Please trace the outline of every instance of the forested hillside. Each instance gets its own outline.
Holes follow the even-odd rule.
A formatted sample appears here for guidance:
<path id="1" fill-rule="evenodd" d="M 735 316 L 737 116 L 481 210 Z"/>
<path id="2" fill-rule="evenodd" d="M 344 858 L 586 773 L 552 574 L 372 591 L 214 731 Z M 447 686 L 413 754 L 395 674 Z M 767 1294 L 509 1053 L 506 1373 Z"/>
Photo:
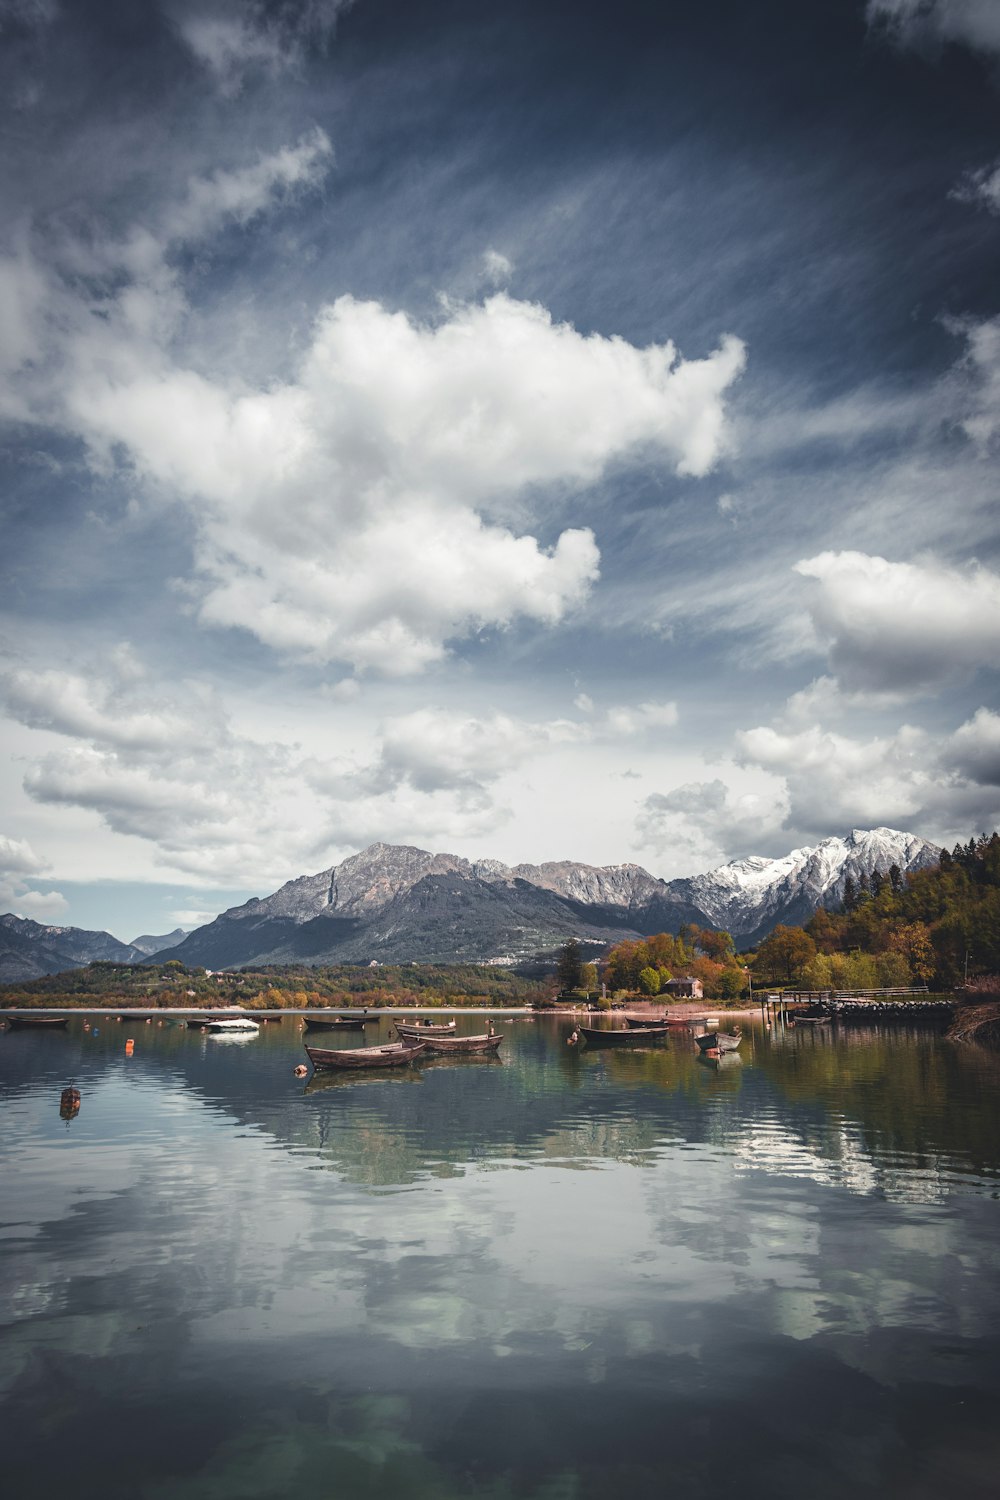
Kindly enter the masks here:
<path id="1" fill-rule="evenodd" d="M 818 989 L 927 984 L 933 990 L 950 990 L 968 978 L 1000 971 L 1000 835 L 995 833 L 942 852 L 939 865 L 902 875 L 895 867 L 885 876 L 849 885 L 840 911 L 818 910 L 803 928 L 778 927 L 759 947 L 753 958 L 753 975 L 763 983 Z"/>

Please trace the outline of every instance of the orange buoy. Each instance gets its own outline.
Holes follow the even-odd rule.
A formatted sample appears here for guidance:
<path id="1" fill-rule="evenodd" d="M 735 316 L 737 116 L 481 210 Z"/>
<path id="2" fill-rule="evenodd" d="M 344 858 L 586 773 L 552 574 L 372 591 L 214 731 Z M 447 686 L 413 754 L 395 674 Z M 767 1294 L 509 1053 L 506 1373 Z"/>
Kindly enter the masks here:
<path id="1" fill-rule="evenodd" d="M 134 1039 L 130 1038 L 126 1040 L 125 1047 L 125 1052 L 127 1056 L 132 1056 L 134 1049 Z"/>

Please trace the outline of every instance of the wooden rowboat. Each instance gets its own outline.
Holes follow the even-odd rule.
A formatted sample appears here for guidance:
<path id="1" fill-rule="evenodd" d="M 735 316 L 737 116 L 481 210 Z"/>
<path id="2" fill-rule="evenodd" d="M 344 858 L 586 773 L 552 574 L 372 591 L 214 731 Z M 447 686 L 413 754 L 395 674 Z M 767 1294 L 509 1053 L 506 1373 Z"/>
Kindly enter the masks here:
<path id="1" fill-rule="evenodd" d="M 394 1021 L 394 1028 L 401 1037 L 422 1040 L 430 1037 L 449 1036 L 455 1033 L 456 1024 L 453 1020 L 447 1023 L 406 1023 Z"/>
<path id="2" fill-rule="evenodd" d="M 305 1051 L 315 1069 L 339 1068 L 352 1069 L 371 1067 L 389 1067 L 405 1065 L 425 1051 L 423 1044 L 414 1045 L 403 1042 L 380 1046 L 356 1048 L 347 1050 L 326 1049 L 306 1046 Z"/>
<path id="3" fill-rule="evenodd" d="M 580 1025 L 577 1029 L 590 1046 L 637 1046 L 653 1039 L 665 1038 L 669 1033 L 669 1029 L 664 1023 L 656 1027 L 628 1028 L 594 1028 Z"/>
<path id="4" fill-rule="evenodd" d="M 488 1053 L 497 1051 L 504 1035 L 485 1033 L 476 1035 L 455 1035 L 447 1037 L 433 1037 L 422 1041 L 427 1053 L 447 1055 L 454 1054 Z"/>
<path id="5" fill-rule="evenodd" d="M 244 1018 L 241 1011 L 230 1008 L 220 1009 L 204 1012 L 196 1016 L 185 1017 L 186 1026 L 190 1029 L 201 1029 L 209 1027 L 220 1021 Z M 140 1018 L 124 1016 L 119 1016 L 115 1019 L 120 1021 Z"/>
<path id="6" fill-rule="evenodd" d="M 367 1019 L 375 1021 L 376 1017 L 367 1018 L 357 1017 L 316 1017 L 306 1016 L 304 1020 L 306 1030 L 343 1031 L 363 1031 Z"/>
<path id="7" fill-rule="evenodd" d="M 667 1016 L 651 1017 L 641 1017 L 626 1015 L 624 1019 L 628 1027 L 639 1029 L 652 1029 L 661 1028 L 669 1024 Z"/>
<path id="8" fill-rule="evenodd" d="M 722 1032 L 712 1032 L 694 1037 L 701 1051 L 718 1050 L 720 1053 L 734 1051 L 739 1048 L 742 1038 L 742 1032 L 738 1029 L 728 1033 Z"/>
<path id="9" fill-rule="evenodd" d="M 39 1029 L 58 1029 L 67 1028 L 69 1017 L 54 1017 L 16 1016 L 7 1016 L 7 1024 L 12 1029 L 22 1029 L 26 1028 Z"/>

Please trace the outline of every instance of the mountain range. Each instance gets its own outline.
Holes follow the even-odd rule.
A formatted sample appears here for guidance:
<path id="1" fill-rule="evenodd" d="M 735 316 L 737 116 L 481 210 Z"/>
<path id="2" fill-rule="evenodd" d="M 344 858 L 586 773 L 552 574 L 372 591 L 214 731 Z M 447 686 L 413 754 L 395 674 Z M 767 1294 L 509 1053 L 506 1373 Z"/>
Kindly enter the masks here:
<path id="1" fill-rule="evenodd" d="M 517 963 L 560 946 L 570 936 L 595 945 L 677 929 L 688 922 L 730 930 L 741 948 L 751 947 L 779 923 L 800 924 L 820 905 L 840 903 L 846 880 L 887 872 L 895 864 L 903 871 L 938 862 L 939 848 L 913 835 L 883 828 L 828 839 L 775 860 L 752 856 L 699 876 L 665 882 L 636 864 L 596 867 L 568 861 L 508 866 L 492 859 L 475 860 L 379 843 L 329 869 L 288 882 L 274 894 L 230 909 L 171 948 L 170 957 L 213 968 L 282 963 L 433 962 Z"/>
<path id="2" fill-rule="evenodd" d="M 127 945 L 108 934 L 39 924 L 13 915 L 0 917 L 0 982 L 25 980 L 102 959 L 129 964 L 173 959 L 214 969 L 276 964 L 452 962 L 521 963 L 553 950 L 571 937 L 596 945 L 678 929 L 687 922 L 730 930 L 740 948 L 750 948 L 778 924 L 801 925 L 818 906 L 839 904 L 847 882 L 898 866 L 903 872 L 938 862 L 939 848 L 914 835 L 879 827 L 828 839 L 776 859 L 749 856 L 695 877 L 663 881 L 636 864 L 597 867 L 569 861 L 509 866 L 492 859 L 473 860 L 380 842 L 324 871 L 289 881 L 270 896 L 250 900 L 185 935 L 180 928 L 163 937 L 143 935 Z"/>
<path id="3" fill-rule="evenodd" d="M 104 931 L 93 931 L 73 927 L 46 925 L 9 913 L 0 917 L 0 983 L 18 982 L 69 970 L 99 960 L 121 963 L 141 963 L 152 954 L 163 951 L 187 935 L 182 928 L 164 936 L 144 935 L 129 943 L 123 942 Z"/>

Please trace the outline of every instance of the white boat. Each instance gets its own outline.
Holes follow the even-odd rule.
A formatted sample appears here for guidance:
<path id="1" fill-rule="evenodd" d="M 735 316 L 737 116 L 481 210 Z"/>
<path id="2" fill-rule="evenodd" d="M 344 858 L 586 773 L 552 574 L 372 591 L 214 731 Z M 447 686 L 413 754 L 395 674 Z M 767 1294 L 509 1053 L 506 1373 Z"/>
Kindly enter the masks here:
<path id="1" fill-rule="evenodd" d="M 259 1023 L 247 1018 L 226 1018 L 215 1020 L 209 1020 L 206 1024 L 206 1028 L 209 1033 L 219 1035 L 254 1034 L 259 1033 Z"/>

